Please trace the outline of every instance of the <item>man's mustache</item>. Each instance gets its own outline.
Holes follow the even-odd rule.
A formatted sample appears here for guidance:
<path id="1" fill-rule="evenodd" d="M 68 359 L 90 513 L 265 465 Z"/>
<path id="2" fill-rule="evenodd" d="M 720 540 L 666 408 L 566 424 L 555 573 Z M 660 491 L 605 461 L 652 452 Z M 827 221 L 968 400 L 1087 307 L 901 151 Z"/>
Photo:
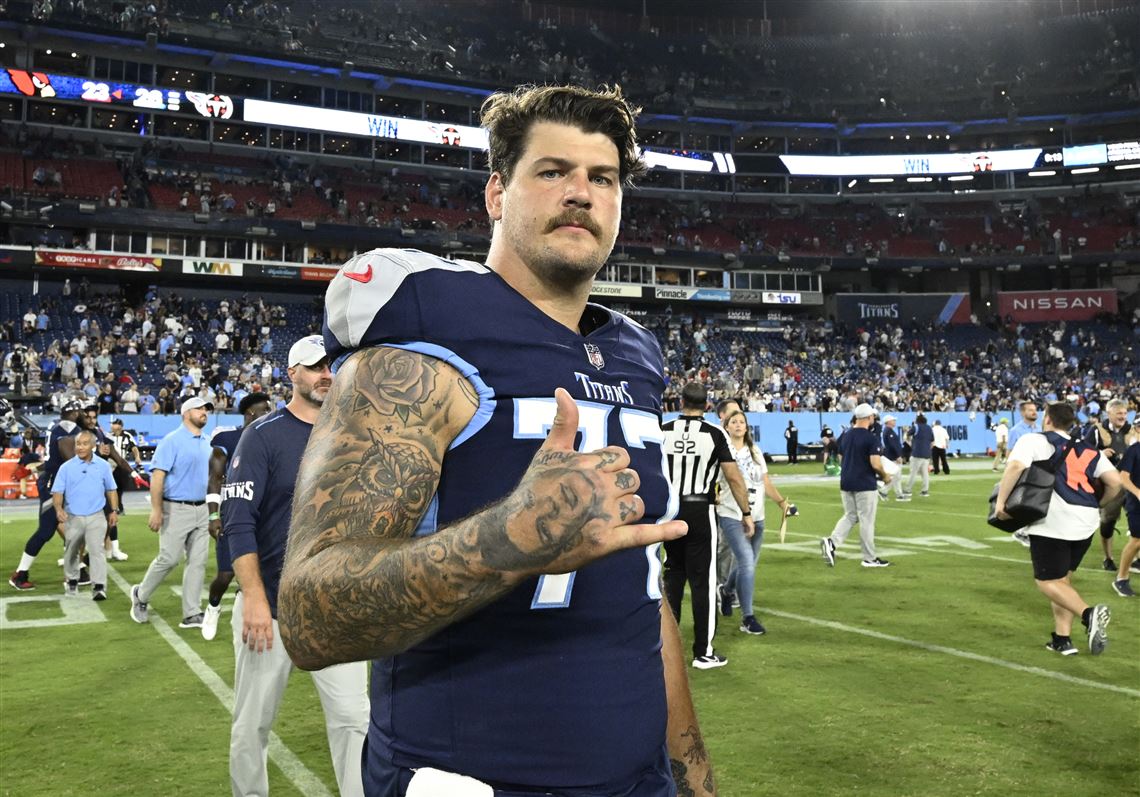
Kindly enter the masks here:
<path id="1" fill-rule="evenodd" d="M 563 226 L 576 226 L 585 229 L 597 238 L 600 234 L 600 229 L 586 211 L 575 211 L 571 210 L 563 213 L 553 219 L 547 226 L 546 232 L 552 232 Z"/>

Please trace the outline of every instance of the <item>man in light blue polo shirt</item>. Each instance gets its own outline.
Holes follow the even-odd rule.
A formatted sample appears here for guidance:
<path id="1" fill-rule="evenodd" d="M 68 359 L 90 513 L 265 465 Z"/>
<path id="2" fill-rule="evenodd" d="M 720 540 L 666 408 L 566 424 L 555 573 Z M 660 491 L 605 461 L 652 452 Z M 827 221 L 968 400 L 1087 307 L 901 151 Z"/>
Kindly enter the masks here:
<path id="1" fill-rule="evenodd" d="M 187 557 L 182 584 L 182 619 L 179 628 L 202 628 L 201 595 L 209 546 L 207 495 L 209 460 L 213 448 L 203 430 L 213 405 L 199 396 L 185 400 L 181 408 L 182 424 L 164 437 L 157 447 L 153 458 L 150 489 L 151 511 L 148 523 L 151 530 L 159 533 L 159 554 L 151 563 L 142 583 L 131 587 L 131 618 L 138 623 L 148 623 L 148 602 L 167 575 L 177 565 L 183 550 Z"/>
<path id="2" fill-rule="evenodd" d="M 81 548 L 85 543 L 90 559 L 89 569 L 93 584 L 93 601 L 106 601 L 106 581 L 107 571 L 104 542 L 109 522 L 116 523 L 118 516 L 118 496 L 111 468 L 107 461 L 93 455 L 96 442 L 94 433 L 84 430 L 75 437 L 75 455 L 61 466 L 52 485 L 52 499 L 59 524 L 64 529 L 65 545 L 64 572 L 66 581 L 65 596 L 78 597 L 78 588 Z M 109 516 L 104 515 L 104 507 L 109 504 L 112 510 Z"/>
<path id="3" fill-rule="evenodd" d="M 1019 409 L 1022 420 L 1010 429 L 1007 444 L 1008 450 L 1012 451 L 1018 440 L 1023 434 L 1040 432 L 1041 428 L 1037 425 L 1038 408 L 1035 401 L 1025 400 L 1019 403 Z"/>

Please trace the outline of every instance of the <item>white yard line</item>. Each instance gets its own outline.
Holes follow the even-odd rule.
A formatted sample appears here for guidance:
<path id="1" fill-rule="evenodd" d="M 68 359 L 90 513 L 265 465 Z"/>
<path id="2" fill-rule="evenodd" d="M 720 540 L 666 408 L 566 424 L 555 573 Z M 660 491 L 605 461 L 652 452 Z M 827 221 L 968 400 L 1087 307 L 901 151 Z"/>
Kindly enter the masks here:
<path id="1" fill-rule="evenodd" d="M 968 518 L 985 523 L 985 517 L 982 511 L 975 513 L 961 513 L 939 510 L 911 508 L 905 508 L 892 505 L 888 509 L 882 505 L 888 502 L 881 502 L 879 511 L 912 513 L 925 515 L 936 514 L 942 516 Z M 837 494 L 835 501 L 823 501 L 807 499 L 791 498 L 796 505 L 813 505 L 833 507 L 836 511 L 836 520 L 844 511 L 839 503 Z M 922 502 L 927 500 L 916 495 L 910 503 Z"/>
<path id="2" fill-rule="evenodd" d="M 228 715 L 233 715 L 233 691 L 223 680 L 175 630 L 151 608 L 149 612 L 149 623 L 183 660 L 189 668 L 215 696 L 224 707 Z M 319 777 L 305 766 L 295 754 L 289 750 L 276 733 L 270 731 L 268 756 L 302 795 L 320 797 L 332 797 L 332 794 Z M 112 567 L 108 566 L 108 573 L 111 579 L 129 598 L 131 584 Z M 201 633 L 194 629 L 191 633 Z"/>
<path id="3" fill-rule="evenodd" d="M 876 541 L 881 539 L 891 546 L 909 546 L 914 549 L 907 551 L 911 553 L 935 553 L 939 555 L 952 555 L 1006 562 L 1022 565 L 1030 564 L 1027 553 L 1026 558 L 1022 559 L 956 550 L 948 546 L 933 546 L 908 543 L 905 538 L 876 534 Z M 826 535 L 795 532 L 787 532 L 787 536 L 808 538 L 817 540 Z M 772 548 L 779 550 L 779 543 L 768 543 L 766 530 L 765 549 Z M 818 556 L 818 552 L 814 548 L 810 551 Z M 1003 538 L 1008 539 L 1012 542 L 1012 538 Z"/>
<path id="4" fill-rule="evenodd" d="M 871 638 L 911 647 L 930 652 L 968 660 L 1064 682 L 1084 687 L 1123 694 L 1135 698 L 1140 698 L 1140 690 L 1081 678 L 1042 668 L 1024 665 L 949 647 L 922 642 L 828 620 L 765 608 L 766 614 L 822 627 L 832 630 Z"/>

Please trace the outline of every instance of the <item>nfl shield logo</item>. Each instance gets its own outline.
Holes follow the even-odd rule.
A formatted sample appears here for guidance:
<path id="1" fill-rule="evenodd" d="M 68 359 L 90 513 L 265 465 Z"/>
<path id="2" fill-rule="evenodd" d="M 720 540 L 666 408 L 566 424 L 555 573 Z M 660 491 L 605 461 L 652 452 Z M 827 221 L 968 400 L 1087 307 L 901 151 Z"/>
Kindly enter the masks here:
<path id="1" fill-rule="evenodd" d="M 604 359 L 598 346 L 590 343 L 585 343 L 584 347 L 588 357 L 588 361 L 597 369 L 603 369 L 605 365 Z"/>

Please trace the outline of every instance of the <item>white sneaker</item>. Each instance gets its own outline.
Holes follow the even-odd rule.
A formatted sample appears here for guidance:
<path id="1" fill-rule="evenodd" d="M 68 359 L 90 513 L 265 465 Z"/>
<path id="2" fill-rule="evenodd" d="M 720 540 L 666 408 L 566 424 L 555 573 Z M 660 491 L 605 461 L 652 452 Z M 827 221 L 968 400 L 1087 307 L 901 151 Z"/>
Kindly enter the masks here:
<path id="1" fill-rule="evenodd" d="M 115 561 L 125 561 L 129 559 L 129 556 L 125 552 L 119 551 L 113 551 L 108 554 L 108 558 Z"/>
<path id="2" fill-rule="evenodd" d="M 62 567 L 64 566 L 65 560 L 65 559 L 61 557 L 57 561 L 57 566 Z"/>
<path id="3" fill-rule="evenodd" d="M 217 606 L 207 605 L 204 614 L 201 629 L 203 638 L 207 641 L 211 641 L 215 638 L 221 613 L 221 605 Z"/>

